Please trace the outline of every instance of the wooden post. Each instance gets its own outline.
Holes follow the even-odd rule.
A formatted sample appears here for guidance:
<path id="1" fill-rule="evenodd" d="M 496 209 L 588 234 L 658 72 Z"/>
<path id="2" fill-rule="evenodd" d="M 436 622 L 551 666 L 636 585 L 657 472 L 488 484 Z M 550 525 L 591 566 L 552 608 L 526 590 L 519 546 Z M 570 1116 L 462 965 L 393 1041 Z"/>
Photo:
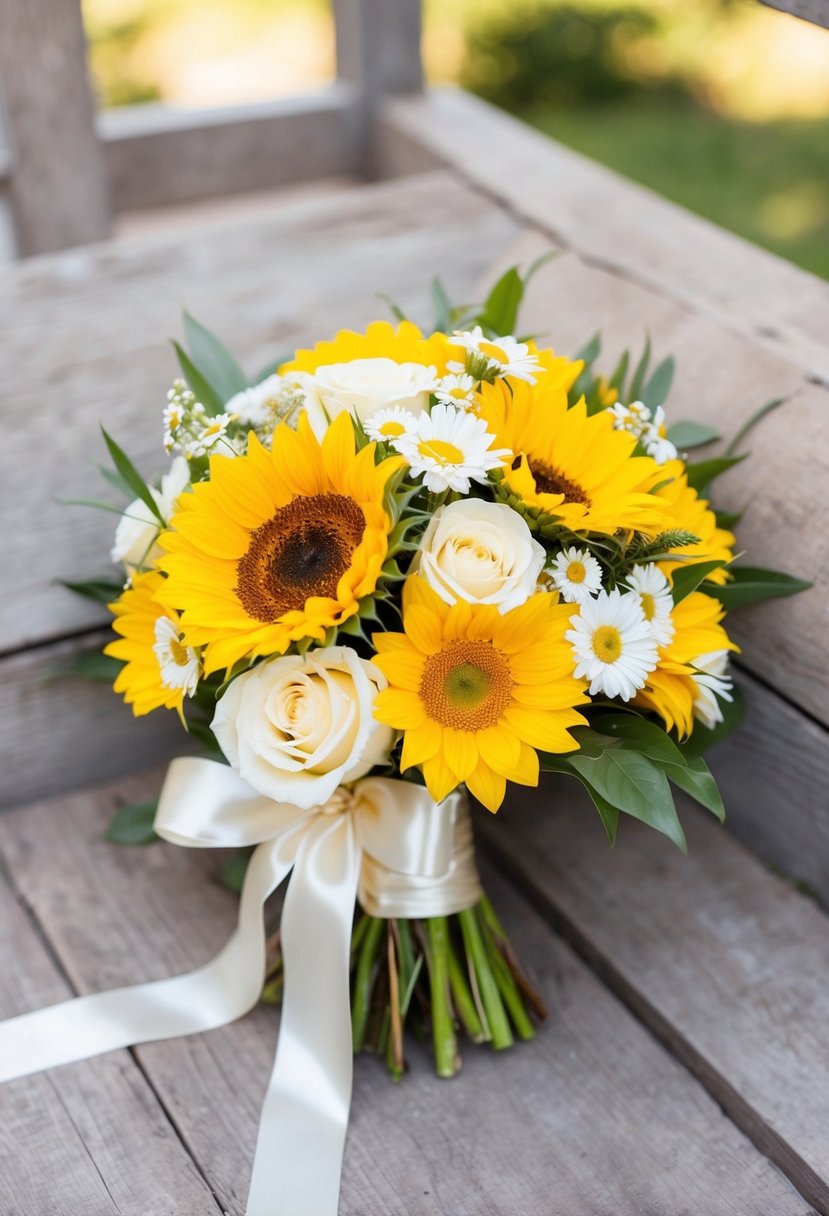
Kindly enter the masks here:
<path id="1" fill-rule="evenodd" d="M 15 219 L 17 249 L 20 256 L 54 250 L 103 238 L 109 231 L 108 189 L 102 149 L 95 130 L 95 109 L 87 76 L 85 39 L 79 0 L 0 0 L 0 77 L 12 163 L 9 191 Z"/>
<path id="2" fill-rule="evenodd" d="M 358 125 L 357 137 L 360 147 L 360 167 L 367 177 L 378 176 L 378 159 L 375 146 L 375 122 L 379 105 L 387 96 L 419 92 L 424 87 L 421 54 L 421 0 L 334 0 L 338 78 L 355 90 L 355 120 Z"/>

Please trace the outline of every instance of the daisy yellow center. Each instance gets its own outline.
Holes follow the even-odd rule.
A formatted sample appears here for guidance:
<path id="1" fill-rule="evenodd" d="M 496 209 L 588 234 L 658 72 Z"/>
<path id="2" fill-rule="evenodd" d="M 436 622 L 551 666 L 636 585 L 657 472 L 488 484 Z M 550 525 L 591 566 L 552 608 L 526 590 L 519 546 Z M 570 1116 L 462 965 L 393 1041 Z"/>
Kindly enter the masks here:
<path id="1" fill-rule="evenodd" d="M 169 640 L 169 654 L 175 664 L 181 667 L 186 666 L 190 661 L 190 656 L 187 649 L 180 640 L 174 639 Z"/>
<path id="2" fill-rule="evenodd" d="M 591 501 L 585 490 L 576 482 L 570 479 L 556 467 L 534 458 L 528 458 L 529 467 L 535 482 L 537 492 L 545 494 L 551 494 L 563 496 L 565 503 L 580 503 L 590 508 Z"/>
<path id="3" fill-rule="evenodd" d="M 593 636 L 592 643 L 593 650 L 597 658 L 606 663 L 614 663 L 622 655 L 622 638 L 618 629 L 613 626 L 607 625 L 598 627 Z"/>
<path id="4" fill-rule="evenodd" d="M 467 731 L 480 731 L 496 724 L 511 701 L 512 682 L 508 659 L 488 641 L 456 639 L 447 643 L 443 649 L 426 660 L 420 687 L 420 697 L 428 715 L 441 725 Z"/>
<path id="5" fill-rule="evenodd" d="M 575 584 L 579 584 L 583 583 L 586 577 L 586 569 L 583 563 L 579 561 L 572 561 L 567 568 L 567 577 L 570 582 Z"/>
<path id="6" fill-rule="evenodd" d="M 405 428 L 401 422 L 397 421 L 386 421 L 379 429 L 381 435 L 396 438 L 404 434 Z"/>
<path id="7" fill-rule="evenodd" d="M 335 598 L 340 579 L 349 567 L 352 555 L 362 539 L 367 524 L 362 510 L 353 499 L 338 493 L 295 497 L 252 533 L 247 551 L 238 563 L 236 593 L 248 615 L 255 620 L 271 623 L 292 610 L 302 610 L 310 597 Z"/>
<path id="8" fill-rule="evenodd" d="M 483 341 L 479 343 L 479 351 L 489 358 L 501 364 L 505 364 L 509 362 L 508 356 L 504 350 L 496 344 L 488 341 Z"/>
<path id="9" fill-rule="evenodd" d="M 641 592 L 640 595 L 641 606 L 646 620 L 651 621 L 655 614 L 655 603 L 653 595 L 647 592 Z"/>
<path id="10" fill-rule="evenodd" d="M 430 457 L 442 465 L 457 464 L 463 463 L 464 453 L 459 447 L 447 441 L 434 438 L 422 441 L 418 445 L 418 452 L 423 457 Z"/>
<path id="11" fill-rule="evenodd" d="M 467 390 L 461 387 L 454 387 L 449 390 L 449 395 L 454 399 L 462 401 L 466 399 L 468 395 Z"/>

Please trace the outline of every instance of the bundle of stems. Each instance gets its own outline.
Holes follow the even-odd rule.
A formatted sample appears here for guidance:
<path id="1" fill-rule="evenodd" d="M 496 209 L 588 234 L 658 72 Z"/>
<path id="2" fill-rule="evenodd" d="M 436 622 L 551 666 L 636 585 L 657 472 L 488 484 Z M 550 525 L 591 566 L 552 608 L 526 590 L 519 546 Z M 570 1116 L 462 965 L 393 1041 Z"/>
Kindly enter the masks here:
<path id="1" fill-rule="evenodd" d="M 548 1016 L 544 1003 L 522 969 L 489 899 L 484 894 L 475 906 L 454 915 L 421 919 L 381 919 L 358 909 L 353 928 L 351 948 L 351 1001 L 354 1050 L 382 1055 L 392 1078 L 398 1081 L 405 1073 L 404 1031 L 410 1031 L 421 1040 L 431 1037 L 437 1074 L 442 1077 L 455 1076 L 462 1064 L 459 1042 L 462 1035 L 474 1043 L 490 1043 L 495 1050 L 504 1050 L 518 1038 L 527 1041 L 535 1035 L 534 1023 Z M 262 998 L 270 1004 L 280 1001 L 284 978 L 278 932 L 270 939 L 267 978 Z"/>

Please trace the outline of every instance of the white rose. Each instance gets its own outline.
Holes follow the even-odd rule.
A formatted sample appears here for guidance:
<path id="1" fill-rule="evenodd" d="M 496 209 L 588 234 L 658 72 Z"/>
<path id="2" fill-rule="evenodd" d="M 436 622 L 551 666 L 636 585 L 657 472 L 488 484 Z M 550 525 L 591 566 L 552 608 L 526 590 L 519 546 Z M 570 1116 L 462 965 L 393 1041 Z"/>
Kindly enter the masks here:
<path id="1" fill-rule="evenodd" d="M 377 694 L 387 683 L 377 667 L 346 646 L 314 649 L 303 656 L 289 655 L 266 661 L 235 679 L 219 701 L 211 727 L 228 761 L 253 788 L 272 799 L 306 809 L 324 804 L 340 784 L 356 779 L 387 760 L 394 740 L 394 731 L 374 720 L 373 709 Z"/>
<path id="2" fill-rule="evenodd" d="M 452 604 L 459 600 L 475 603 L 496 605 L 502 613 L 522 604 L 533 594 L 546 557 L 544 547 L 533 538 L 524 519 L 507 505 L 465 498 L 441 508 L 435 513 L 424 534 L 417 558 L 418 571 L 447 603 Z"/>
<path id="3" fill-rule="evenodd" d="M 128 574 L 132 575 L 137 569 L 152 567 L 163 552 L 156 542 L 160 529 L 159 519 L 141 499 L 136 499 L 126 508 L 117 525 L 111 555 L 112 562 L 123 562 Z M 178 498 L 190 481 L 188 462 L 182 457 L 175 457 L 167 474 L 162 477 L 160 490 L 149 487 L 150 492 L 164 520 L 168 521 Z"/>
<path id="4" fill-rule="evenodd" d="M 385 357 L 352 360 L 348 362 L 321 366 L 305 378 L 306 406 L 313 429 L 319 435 L 327 426 L 326 416 L 330 419 L 347 409 L 363 422 L 377 410 L 391 406 L 400 406 L 418 415 L 428 408 L 430 394 L 437 384 L 437 368 L 416 363 L 400 363 Z"/>

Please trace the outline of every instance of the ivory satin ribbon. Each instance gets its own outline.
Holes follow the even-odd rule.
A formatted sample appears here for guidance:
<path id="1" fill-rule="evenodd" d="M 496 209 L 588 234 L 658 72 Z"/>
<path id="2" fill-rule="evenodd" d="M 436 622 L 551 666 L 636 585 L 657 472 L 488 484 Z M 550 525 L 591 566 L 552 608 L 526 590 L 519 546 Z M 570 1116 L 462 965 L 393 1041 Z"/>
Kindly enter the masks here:
<path id="1" fill-rule="evenodd" d="M 336 1216 L 352 1082 L 352 1054 L 349 985 L 350 941 L 355 895 L 371 915 L 409 917 L 448 915 L 473 905 L 481 895 L 465 798 L 456 792 L 438 806 L 423 788 L 400 780 L 368 778 L 336 791 L 325 805 L 307 811 L 260 796 L 230 768 L 209 760 L 185 758 L 172 762 L 161 794 L 155 827 L 166 840 L 189 847 L 236 847 L 256 844 L 242 890 L 237 928 L 217 957 L 191 974 L 77 998 L 0 1023 L 0 1083 L 128 1046 L 213 1029 L 240 1018 L 258 1002 L 265 976 L 264 902 L 293 869 L 282 912 L 281 934 L 286 980 L 277 1053 L 262 1112 L 246 1216 Z"/>

